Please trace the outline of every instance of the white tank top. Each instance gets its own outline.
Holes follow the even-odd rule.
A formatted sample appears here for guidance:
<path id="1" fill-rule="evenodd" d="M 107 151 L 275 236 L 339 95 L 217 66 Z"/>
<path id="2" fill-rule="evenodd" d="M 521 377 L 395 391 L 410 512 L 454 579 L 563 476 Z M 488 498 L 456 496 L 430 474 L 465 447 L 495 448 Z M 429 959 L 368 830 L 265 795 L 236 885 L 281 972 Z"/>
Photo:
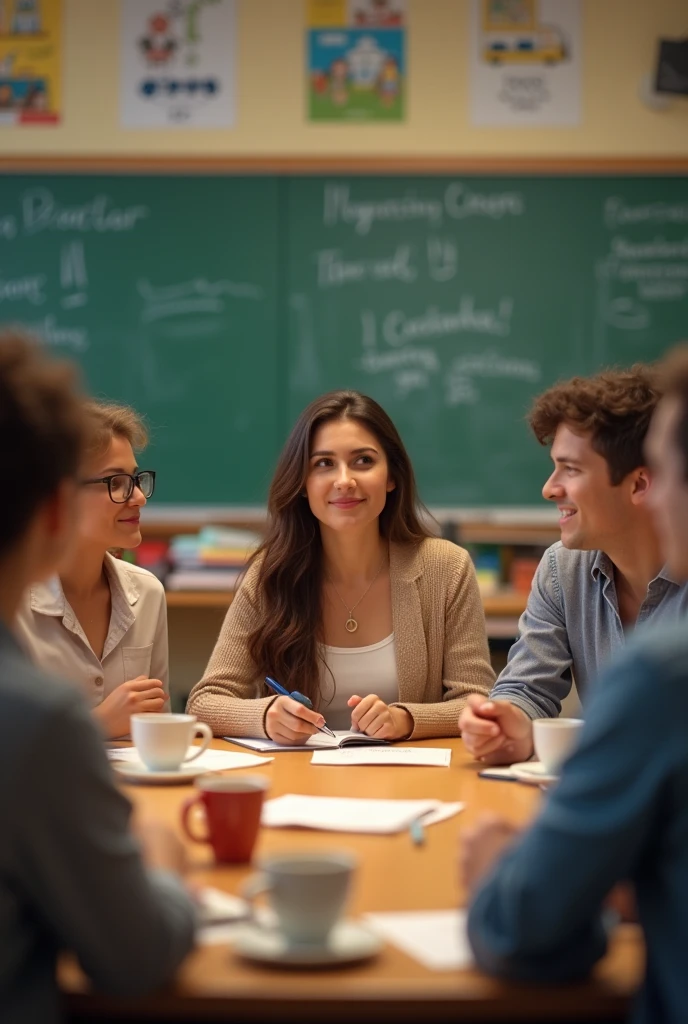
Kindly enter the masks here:
<path id="1" fill-rule="evenodd" d="M 399 700 L 399 693 L 394 636 L 393 632 L 386 638 L 372 645 L 356 648 L 347 648 L 322 645 L 321 649 L 326 665 L 330 672 L 323 666 L 321 673 L 321 685 L 322 701 L 319 708 L 330 728 L 346 730 L 351 728 L 351 709 L 347 705 L 348 700 L 354 693 L 362 697 L 375 693 L 386 705 Z"/>

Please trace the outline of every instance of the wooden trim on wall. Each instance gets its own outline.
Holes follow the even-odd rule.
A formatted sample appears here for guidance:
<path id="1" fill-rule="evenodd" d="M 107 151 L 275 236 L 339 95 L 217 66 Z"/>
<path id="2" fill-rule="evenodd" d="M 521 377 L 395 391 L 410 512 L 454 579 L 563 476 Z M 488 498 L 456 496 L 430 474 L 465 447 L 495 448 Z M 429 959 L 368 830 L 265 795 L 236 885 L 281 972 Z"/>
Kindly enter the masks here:
<path id="1" fill-rule="evenodd" d="M 434 157 L 382 156 L 378 157 L 240 156 L 131 156 L 5 156 L 0 159 L 0 173 L 82 173 L 123 174 L 132 173 L 179 174 L 364 174 L 377 175 L 412 174 L 445 175 L 452 174 L 531 175 L 688 175 L 688 157 Z"/>

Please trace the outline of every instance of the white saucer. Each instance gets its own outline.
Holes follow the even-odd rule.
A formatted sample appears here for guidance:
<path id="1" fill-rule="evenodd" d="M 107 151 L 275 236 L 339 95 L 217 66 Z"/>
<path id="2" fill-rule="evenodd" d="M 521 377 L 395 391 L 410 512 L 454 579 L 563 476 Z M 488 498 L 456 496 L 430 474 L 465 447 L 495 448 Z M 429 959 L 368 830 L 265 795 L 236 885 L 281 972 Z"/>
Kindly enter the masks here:
<path id="1" fill-rule="evenodd" d="M 235 946 L 238 953 L 249 959 L 271 964 L 300 967 L 336 966 L 368 959 L 378 953 L 382 945 L 382 940 L 364 926 L 353 922 L 344 922 L 334 927 L 326 946 L 318 947 L 299 947 L 289 946 L 283 934 L 274 928 L 265 928 L 255 925 L 245 925 L 237 932 Z"/>
<path id="2" fill-rule="evenodd" d="M 179 769 L 170 771 L 159 771 L 149 770 L 142 762 L 122 761 L 111 761 L 112 767 L 128 781 L 149 784 L 179 784 L 189 782 L 200 775 L 208 773 L 208 768 L 192 764 L 182 765 Z"/>
<path id="3" fill-rule="evenodd" d="M 510 769 L 514 777 L 519 781 L 525 782 L 537 785 L 551 785 L 559 781 L 560 775 L 547 773 L 541 762 L 537 761 L 529 761 L 510 765 Z"/>

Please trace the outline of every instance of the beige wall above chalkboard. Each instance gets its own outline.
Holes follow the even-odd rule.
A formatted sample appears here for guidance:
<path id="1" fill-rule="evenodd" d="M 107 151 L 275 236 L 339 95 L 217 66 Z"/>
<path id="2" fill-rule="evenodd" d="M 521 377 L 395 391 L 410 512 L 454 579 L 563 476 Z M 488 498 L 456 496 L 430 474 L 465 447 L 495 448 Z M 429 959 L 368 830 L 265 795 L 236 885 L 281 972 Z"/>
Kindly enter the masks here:
<path id="1" fill-rule="evenodd" d="M 469 0 L 408 0 L 409 103 L 407 120 L 399 125 L 312 125 L 306 119 L 304 44 L 305 33 L 304 0 L 239 0 L 237 7 L 238 101 L 236 126 L 230 130 L 122 130 L 118 110 L 120 0 L 64 0 L 64 120 L 58 127 L 1 129 L 3 156 L 70 157 L 80 156 L 219 157 L 384 158 L 407 157 L 483 158 L 604 157 L 631 158 L 688 157 L 688 101 L 676 100 L 669 111 L 657 113 L 645 106 L 637 93 L 642 80 L 653 68 L 658 36 L 683 37 L 688 29 L 685 0 L 580 0 L 583 10 L 583 87 L 581 124 L 570 128 L 505 130 L 472 126 L 469 115 Z"/>

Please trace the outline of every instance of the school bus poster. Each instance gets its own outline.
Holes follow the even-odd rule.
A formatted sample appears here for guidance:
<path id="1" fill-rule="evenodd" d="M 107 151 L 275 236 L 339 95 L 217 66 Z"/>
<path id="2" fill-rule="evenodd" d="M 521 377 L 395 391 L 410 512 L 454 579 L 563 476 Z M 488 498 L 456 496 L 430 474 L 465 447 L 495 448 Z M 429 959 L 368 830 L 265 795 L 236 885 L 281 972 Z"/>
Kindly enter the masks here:
<path id="1" fill-rule="evenodd" d="M 484 125 L 520 125 L 577 124 L 580 118 L 581 0 L 472 0 L 472 37 L 471 102 L 473 123 Z"/>
<path id="2" fill-rule="evenodd" d="M 0 0 L 0 126 L 9 125 L 35 126 L 56 124 L 61 119 L 62 87 L 62 0 Z"/>

